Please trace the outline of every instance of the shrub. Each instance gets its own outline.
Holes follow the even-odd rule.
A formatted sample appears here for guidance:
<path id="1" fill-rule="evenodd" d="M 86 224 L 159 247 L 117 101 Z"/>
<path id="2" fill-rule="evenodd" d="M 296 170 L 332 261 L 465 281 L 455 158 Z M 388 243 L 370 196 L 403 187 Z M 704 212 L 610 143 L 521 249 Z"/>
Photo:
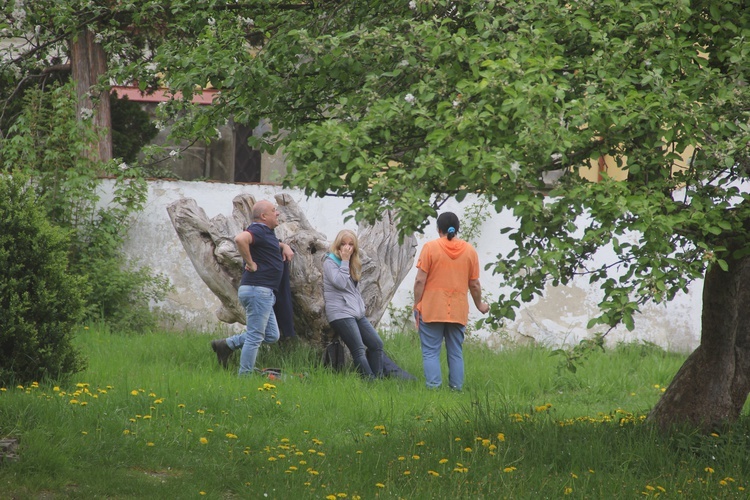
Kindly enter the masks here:
<path id="1" fill-rule="evenodd" d="M 81 293 L 86 287 L 86 282 L 68 272 L 67 251 L 69 247 L 67 232 L 50 224 L 27 182 L 15 177 L 0 174 L 0 269 L 4 269 L 0 277 L 0 384 L 10 381 L 25 382 L 50 378 L 58 378 L 82 370 L 85 362 L 72 344 L 73 328 L 85 312 Z"/>

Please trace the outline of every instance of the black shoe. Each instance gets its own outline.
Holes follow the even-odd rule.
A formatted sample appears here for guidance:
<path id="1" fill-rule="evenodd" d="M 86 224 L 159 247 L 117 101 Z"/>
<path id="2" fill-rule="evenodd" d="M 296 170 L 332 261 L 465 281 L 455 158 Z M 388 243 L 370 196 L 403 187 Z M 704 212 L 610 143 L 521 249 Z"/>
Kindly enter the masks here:
<path id="1" fill-rule="evenodd" d="M 228 360 L 233 351 L 228 345 L 225 339 L 221 339 L 217 340 L 211 340 L 211 346 L 217 356 L 218 361 L 222 367 L 226 368 L 227 366 Z"/>

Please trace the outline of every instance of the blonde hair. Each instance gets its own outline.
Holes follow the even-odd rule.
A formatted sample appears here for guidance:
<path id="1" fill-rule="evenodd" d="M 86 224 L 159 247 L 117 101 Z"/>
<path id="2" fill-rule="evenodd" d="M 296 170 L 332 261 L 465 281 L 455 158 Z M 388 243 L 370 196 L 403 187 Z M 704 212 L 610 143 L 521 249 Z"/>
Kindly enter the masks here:
<path id="1" fill-rule="evenodd" d="M 351 239 L 353 243 L 354 249 L 349 261 L 349 266 L 350 274 L 355 281 L 359 281 L 361 274 L 361 269 L 362 265 L 359 255 L 359 248 L 357 236 L 353 231 L 346 229 L 339 231 L 336 237 L 330 248 L 330 252 L 340 259 L 341 258 L 340 251 L 344 239 L 347 238 Z"/>

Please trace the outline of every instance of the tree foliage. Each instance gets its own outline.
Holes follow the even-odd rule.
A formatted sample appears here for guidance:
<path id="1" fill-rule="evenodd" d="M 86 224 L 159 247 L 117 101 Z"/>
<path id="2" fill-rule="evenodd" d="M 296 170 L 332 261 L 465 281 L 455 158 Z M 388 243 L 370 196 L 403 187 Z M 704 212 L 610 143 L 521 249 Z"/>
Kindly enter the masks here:
<path id="1" fill-rule="evenodd" d="M 544 292 L 545 286 L 563 284 L 582 274 L 602 283 L 601 315 L 590 324 L 634 326 L 633 315 L 645 301 L 668 301 L 714 264 L 725 268 L 727 256 L 745 253 L 749 201 L 742 188 L 748 169 L 748 41 L 750 12 L 739 0 L 720 3 L 687 0 L 568 2 L 547 0 L 458 2 L 435 0 L 408 2 L 353 2 L 275 3 L 242 3 L 235 10 L 221 2 L 207 3 L 190 16 L 198 37 L 191 43 L 166 39 L 152 59 L 171 88 L 189 93 L 191 88 L 212 84 L 222 89 L 218 107 L 190 115 L 181 131 L 195 134 L 213 120 L 232 115 L 248 123 L 267 117 L 274 126 L 257 144 L 270 149 L 283 145 L 292 169 L 286 183 L 302 187 L 309 194 L 351 196 L 353 217 L 373 220 L 387 207 L 399 210 L 403 231 L 421 230 L 445 200 L 479 193 L 498 210 L 511 210 L 518 224 L 506 231 L 517 247 L 508 255 L 500 255 L 492 266 L 515 290 L 494 306 L 495 317 L 513 317 L 515 308 Z M 576 174 L 592 160 L 607 155 L 628 171 L 628 182 L 586 182 Z M 561 169 L 567 173 L 552 192 L 544 188 L 543 174 Z M 262 45 L 251 47 L 247 17 L 253 17 L 252 30 L 266 34 Z M 615 257 L 596 267 L 591 257 L 605 246 Z M 680 162 L 690 147 L 696 148 L 687 165 Z M 184 102 L 174 104 L 184 114 Z"/>
<path id="2" fill-rule="evenodd" d="M 97 2 L 41 0 L 25 4 L 22 30 L 7 6 L 9 31 L 26 37 L 33 50 L 1 73 L 5 82 L 12 66 L 25 78 L 40 77 L 60 43 L 85 28 L 93 31 L 111 59 L 109 77 L 120 83 L 135 83 L 145 92 L 162 85 L 176 96 L 161 111 L 176 120 L 173 132 L 180 137 L 210 140 L 217 124 L 231 118 L 248 126 L 263 124 L 265 132 L 254 144 L 269 151 L 283 146 L 290 168 L 285 184 L 302 187 L 307 194 L 350 196 L 352 217 L 374 221 L 385 208 L 398 210 L 402 231 L 422 230 L 447 199 L 478 195 L 498 211 L 509 210 L 517 222 L 504 230 L 516 247 L 489 265 L 514 289 L 492 306 L 493 319 L 513 318 L 518 306 L 542 294 L 548 285 L 565 285 L 581 274 L 602 285 L 601 313 L 589 326 L 624 324 L 632 330 L 635 314 L 646 301 L 666 302 L 708 272 L 720 288 L 723 278 L 743 267 L 747 256 L 750 203 L 745 185 L 750 167 L 750 65 L 750 10 L 742 0 L 601 0 L 596 2 L 571 0 L 379 0 L 369 1 L 194 0 Z M 627 171 L 627 181 L 588 182 L 576 174 L 604 155 Z M 196 107 L 189 103 L 195 91 L 211 86 L 220 90 L 214 106 Z M 742 349 L 747 335 L 729 324 L 721 334 L 732 349 Z M 552 190 L 543 180 L 549 172 L 565 173 Z M 732 406 L 742 405 L 747 387 L 731 392 Z M 612 256 L 604 263 L 593 258 L 602 249 Z M 744 380 L 744 367 L 734 380 Z"/>
<path id="3" fill-rule="evenodd" d="M 69 272 L 67 264 L 68 234 L 48 221 L 35 193 L 23 177 L 0 176 L 0 266 L 3 270 L 0 280 L 0 383 L 39 381 L 46 378 L 58 378 L 78 371 L 84 367 L 84 362 L 73 344 L 73 330 L 85 313 L 83 297 L 88 286 L 84 279 Z"/>

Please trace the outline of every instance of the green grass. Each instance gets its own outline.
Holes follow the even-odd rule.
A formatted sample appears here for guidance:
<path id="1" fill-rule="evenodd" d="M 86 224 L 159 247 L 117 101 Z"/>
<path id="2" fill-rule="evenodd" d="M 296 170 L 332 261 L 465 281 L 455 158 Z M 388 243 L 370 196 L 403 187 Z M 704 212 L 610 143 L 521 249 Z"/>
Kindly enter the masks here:
<path id="1" fill-rule="evenodd" d="M 750 479 L 750 423 L 746 417 L 723 435 L 660 434 L 641 421 L 683 361 L 684 355 L 666 353 L 652 346 L 631 345 L 593 354 L 575 374 L 557 370 L 560 360 L 547 349 L 522 347 L 495 353 L 475 342 L 466 342 L 466 386 L 463 392 L 424 389 L 418 340 L 412 333 L 386 339 L 386 350 L 399 365 L 419 378 L 415 381 L 390 379 L 369 383 L 350 373 L 332 373 L 319 365 L 319 354 L 301 345 L 285 349 L 275 346 L 260 352 L 258 366 L 283 368 L 284 379 L 237 378 L 235 364 L 230 371 L 220 369 L 209 346 L 211 335 L 162 333 L 139 336 L 122 336 L 94 327 L 80 330 L 76 340 L 89 359 L 89 368 L 66 386 L 3 387 L 0 393 L 0 437 L 19 438 L 19 460 L 0 462 L 0 498 L 177 498 L 269 498 L 273 499 L 342 498 L 436 499 L 449 498 L 636 498 L 644 496 L 699 498 L 743 498 Z"/>

